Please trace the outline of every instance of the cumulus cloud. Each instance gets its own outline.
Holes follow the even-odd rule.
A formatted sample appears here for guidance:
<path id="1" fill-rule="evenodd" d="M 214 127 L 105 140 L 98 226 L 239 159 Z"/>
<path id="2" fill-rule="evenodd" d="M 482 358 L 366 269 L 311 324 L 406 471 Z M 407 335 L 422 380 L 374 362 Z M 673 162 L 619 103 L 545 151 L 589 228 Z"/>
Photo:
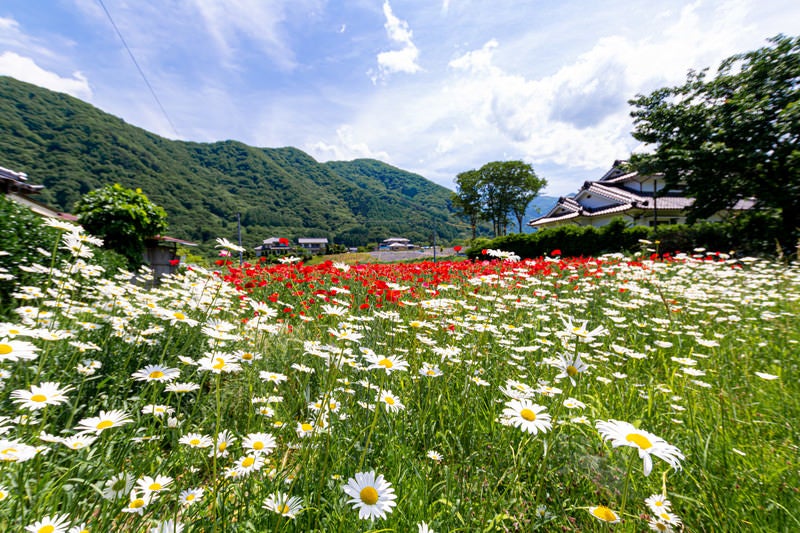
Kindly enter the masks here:
<path id="1" fill-rule="evenodd" d="M 4 52 L 0 57 L 0 75 L 5 75 L 52 90 L 65 93 L 84 100 L 90 100 L 92 96 L 92 90 L 86 77 L 79 71 L 74 72 L 71 77 L 64 77 L 40 67 L 35 61 L 30 58 L 22 56 L 13 52 Z"/>
<path id="2" fill-rule="evenodd" d="M 419 50 L 412 40 L 413 34 L 407 22 L 395 16 L 388 0 L 383 3 L 383 10 L 386 21 L 384 25 L 389 40 L 402 46 L 401 49 L 381 52 L 377 56 L 379 74 L 371 73 L 372 80 L 375 84 L 379 79 L 384 79 L 390 74 L 399 72 L 411 74 L 422 70 L 417 62 L 419 55 Z"/>
<path id="3" fill-rule="evenodd" d="M 367 158 L 378 159 L 387 162 L 392 162 L 389 154 L 383 151 L 373 151 L 364 140 L 356 138 L 356 133 L 351 125 L 343 125 L 336 129 L 336 138 L 333 143 L 329 143 L 322 141 L 307 144 L 304 149 L 320 161 L 343 160 L 349 160 L 361 158 Z"/>

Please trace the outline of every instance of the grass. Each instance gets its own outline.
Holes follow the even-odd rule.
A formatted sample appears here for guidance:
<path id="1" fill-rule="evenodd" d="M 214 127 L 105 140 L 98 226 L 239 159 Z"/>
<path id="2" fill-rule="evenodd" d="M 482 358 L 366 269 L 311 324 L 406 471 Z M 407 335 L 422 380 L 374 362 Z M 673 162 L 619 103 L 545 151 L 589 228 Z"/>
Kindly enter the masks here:
<path id="1" fill-rule="evenodd" d="M 615 256 L 595 259 L 338 265 L 283 264 L 213 272 L 189 268 L 154 289 L 144 289 L 125 274 L 106 280 L 76 257 L 66 264 L 36 267 L 41 282 L 16 288 L 17 310 L 0 328 L 2 439 L 0 450 L 0 530 L 59 531 L 84 525 L 89 531 L 416 531 L 424 521 L 434 531 L 602 531 L 618 518 L 613 530 L 794 531 L 800 528 L 797 421 L 800 417 L 796 318 L 800 305 L 800 270 L 759 260 L 738 261 L 713 255 L 662 262 Z M 377 496 L 359 486 L 355 499 L 379 517 L 363 521 L 343 487 L 364 471 L 381 475 L 392 490 L 372 479 Z M 297 497 L 302 508 L 289 518 L 273 510 L 278 493 Z M 660 522 L 644 500 L 658 494 L 672 507 Z M 121 412 L 110 428 L 88 431 L 102 411 Z M 608 421 L 621 427 L 619 446 L 601 430 Z M 645 476 L 645 456 L 651 456 L 653 472 Z M 158 475 L 164 488 L 154 492 L 150 486 Z"/>

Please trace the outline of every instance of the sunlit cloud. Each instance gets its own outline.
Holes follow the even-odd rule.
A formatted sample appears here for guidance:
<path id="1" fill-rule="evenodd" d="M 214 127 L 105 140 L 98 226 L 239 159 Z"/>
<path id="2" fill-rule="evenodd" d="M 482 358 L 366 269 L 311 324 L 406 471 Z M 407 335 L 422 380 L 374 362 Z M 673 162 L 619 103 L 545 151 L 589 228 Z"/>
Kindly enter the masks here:
<path id="1" fill-rule="evenodd" d="M 0 55 L 0 75 L 5 75 L 52 90 L 68 94 L 84 100 L 92 100 L 92 91 L 88 79 L 79 71 L 72 73 L 72 77 L 64 77 L 43 68 L 30 58 L 21 56 L 13 52 L 5 52 Z"/>
<path id="2" fill-rule="evenodd" d="M 406 21 L 402 20 L 395 16 L 388 0 L 383 3 L 383 10 L 386 20 L 384 25 L 388 37 L 392 42 L 402 45 L 402 49 L 380 52 L 377 56 L 379 74 L 372 74 L 373 84 L 379 79 L 384 79 L 390 74 L 399 72 L 411 74 L 422 70 L 418 63 L 419 50 L 412 40 L 413 34 Z"/>

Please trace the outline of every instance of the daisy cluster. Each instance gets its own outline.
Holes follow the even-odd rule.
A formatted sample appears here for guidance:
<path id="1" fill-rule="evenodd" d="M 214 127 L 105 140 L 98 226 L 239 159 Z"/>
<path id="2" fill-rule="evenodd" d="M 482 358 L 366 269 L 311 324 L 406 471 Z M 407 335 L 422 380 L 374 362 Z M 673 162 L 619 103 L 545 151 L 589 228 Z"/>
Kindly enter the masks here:
<path id="1" fill-rule="evenodd" d="M 718 431 L 693 412 L 705 399 L 726 394 L 723 354 L 759 343 L 772 350 L 800 302 L 800 273 L 762 261 L 734 261 L 727 257 L 683 256 L 664 263 L 619 257 L 525 260 L 496 251 L 492 261 L 373 265 L 282 263 L 238 266 L 222 258 L 219 271 L 193 266 L 154 282 L 148 271 L 107 273 L 90 265 L 92 238 L 64 225 L 61 246 L 73 251 L 71 262 L 25 266 L 41 277 L 41 284 L 15 287 L 16 306 L 0 327 L 0 461 L 0 522 L 5 530 L 59 533 L 93 531 L 165 531 L 356 530 L 363 519 L 403 530 L 481 530 L 501 524 L 517 529 L 587 520 L 630 521 L 665 532 L 700 514 L 687 503 L 703 497 L 682 470 L 699 468 L 697 436 Z M 742 360 L 742 372 L 757 385 L 785 383 L 775 357 Z M 667 490 L 684 494 L 682 518 L 672 509 Z M 743 443 L 735 450 L 746 455 L 753 450 Z M 780 343 L 796 351 L 795 338 Z M 223 238 L 220 247 L 236 250 Z"/>

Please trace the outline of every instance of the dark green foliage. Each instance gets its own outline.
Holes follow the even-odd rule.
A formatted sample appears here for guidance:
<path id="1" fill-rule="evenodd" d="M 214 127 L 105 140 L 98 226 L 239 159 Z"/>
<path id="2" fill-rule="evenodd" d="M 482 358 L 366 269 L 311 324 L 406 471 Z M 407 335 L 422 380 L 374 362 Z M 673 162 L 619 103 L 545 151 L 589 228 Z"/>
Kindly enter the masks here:
<path id="1" fill-rule="evenodd" d="M 634 138 L 655 147 L 654 152 L 634 155 L 631 162 L 643 173 L 662 172 L 671 186 L 683 185 L 688 194 L 696 199 L 689 219 L 699 219 L 734 205 L 738 200 L 753 197 L 757 199 L 756 207 L 778 213 L 782 222 L 781 242 L 786 249 L 793 249 L 800 234 L 800 37 L 776 36 L 767 47 L 726 59 L 713 79 L 707 79 L 707 71 L 690 72 L 683 86 L 659 89 L 647 96 L 640 95 L 630 102 L 634 107 Z"/>
<path id="2" fill-rule="evenodd" d="M 493 239 L 478 239 L 466 253 L 470 258 L 481 258 L 483 249 L 497 249 L 513 252 L 523 258 L 533 258 L 551 255 L 554 250 L 559 250 L 562 257 L 595 256 L 603 253 L 636 251 L 642 248 L 639 240 L 659 241 L 650 248 L 657 248 L 660 253 L 691 253 L 696 247 L 716 252 L 733 252 L 739 255 L 754 255 L 767 256 L 775 253 L 781 226 L 779 218 L 763 212 L 750 212 L 724 222 L 702 222 L 690 225 L 659 225 L 656 232 L 653 228 L 641 226 L 627 227 L 623 219 L 615 219 L 605 226 L 599 227 L 569 225 L 542 229 L 532 234 L 513 234 Z"/>
<path id="3" fill-rule="evenodd" d="M 127 258 L 132 270 L 142 265 L 146 239 L 163 234 L 167 227 L 167 215 L 163 208 L 152 203 L 141 190 L 127 189 L 115 183 L 87 193 L 75 204 L 75 212 L 80 223 L 88 233 L 100 237 L 104 240 L 104 247 L 118 252 Z"/>
<path id="4" fill-rule="evenodd" d="M 167 213 L 172 236 L 206 244 L 204 248 L 209 252 L 217 236 L 235 241 L 237 233 L 237 213 L 241 213 L 243 245 L 251 249 L 268 237 L 327 237 L 330 241 L 356 246 L 398 235 L 423 243 L 430 240 L 435 229 L 440 239 L 449 240 L 467 235 L 450 204 L 450 191 L 418 176 L 370 159 L 322 164 L 295 148 L 261 149 L 233 141 L 206 143 L 171 141 L 128 124 L 77 99 L 2 76 L 0 81 L 0 165 L 29 174 L 32 183 L 46 185 L 38 200 L 68 212 L 82 195 L 114 182 L 130 189 L 141 188 L 152 202 L 163 207 Z"/>

